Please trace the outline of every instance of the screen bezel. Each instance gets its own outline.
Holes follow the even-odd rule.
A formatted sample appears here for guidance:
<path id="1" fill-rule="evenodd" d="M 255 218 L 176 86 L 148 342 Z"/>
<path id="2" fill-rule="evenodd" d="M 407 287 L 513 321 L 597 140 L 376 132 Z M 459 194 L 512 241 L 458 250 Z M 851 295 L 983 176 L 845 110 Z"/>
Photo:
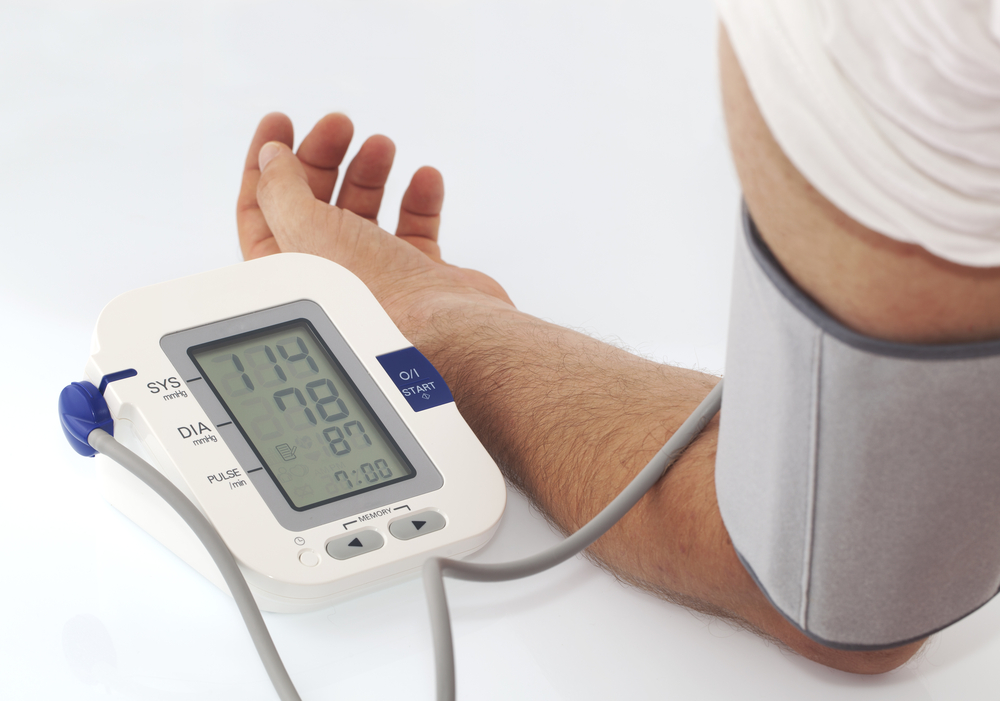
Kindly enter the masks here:
<path id="1" fill-rule="evenodd" d="M 230 450 L 279 523 L 288 530 L 299 531 L 359 514 L 439 489 L 444 480 L 407 425 L 336 327 L 318 304 L 310 300 L 301 300 L 166 335 L 160 341 L 161 347 L 209 418 L 219 436 Z M 295 321 L 306 322 L 315 334 L 317 340 L 343 370 L 357 392 L 367 403 L 389 438 L 412 466 L 414 474 L 410 477 L 371 489 L 301 508 L 294 506 L 225 407 L 192 358 L 191 351 L 215 344 L 224 345 L 227 341 Z"/>
<path id="2" fill-rule="evenodd" d="M 202 378 L 210 387 L 279 489 L 293 510 L 304 511 L 335 501 L 348 498 L 367 491 L 384 488 L 394 483 L 415 477 L 415 470 L 373 410 L 363 394 L 357 387 L 336 357 L 323 341 L 308 319 L 298 318 L 260 329 L 246 332 L 200 345 L 188 347 L 187 354 L 198 368 Z M 303 336 L 309 336 L 333 371 L 341 392 L 346 390 L 351 400 L 358 403 L 369 432 L 374 429 L 386 443 L 391 457 L 402 465 L 404 474 L 388 481 L 359 486 L 337 496 L 318 499 L 309 503 L 299 504 L 281 482 L 274 469 L 275 460 L 268 460 L 262 452 L 262 445 L 253 440 L 230 403 L 223 396 L 217 384 L 210 378 L 203 361 L 198 360 L 200 355 L 215 353 L 241 345 L 252 339 L 257 339 L 278 333 L 291 333 L 293 329 L 304 329 Z"/>

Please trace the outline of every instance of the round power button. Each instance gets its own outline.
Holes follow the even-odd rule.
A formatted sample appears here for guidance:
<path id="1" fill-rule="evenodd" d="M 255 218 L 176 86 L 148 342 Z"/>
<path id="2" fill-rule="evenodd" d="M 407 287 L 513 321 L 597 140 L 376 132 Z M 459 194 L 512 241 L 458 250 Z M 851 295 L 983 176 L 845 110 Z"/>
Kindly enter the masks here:
<path id="1" fill-rule="evenodd" d="M 314 550 L 305 550 L 299 554 L 300 563 L 308 567 L 316 567 L 320 562 L 320 557 Z"/>

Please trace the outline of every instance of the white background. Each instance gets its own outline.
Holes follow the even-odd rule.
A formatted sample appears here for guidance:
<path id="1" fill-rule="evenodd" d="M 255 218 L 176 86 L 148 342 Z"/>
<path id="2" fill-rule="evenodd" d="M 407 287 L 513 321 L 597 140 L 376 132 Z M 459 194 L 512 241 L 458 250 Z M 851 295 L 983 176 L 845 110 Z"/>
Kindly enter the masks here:
<path id="1" fill-rule="evenodd" d="M 3 387 L 7 435 L 0 503 L 0 593 L 6 608 L 0 640 L 0 697 L 22 699 L 268 699 L 275 698 L 231 601 L 103 502 L 95 487 L 93 463 L 70 452 L 57 425 L 56 398 L 62 386 L 81 377 L 96 316 L 108 299 L 132 288 L 239 261 L 233 210 L 246 148 L 260 117 L 273 109 L 289 113 L 301 135 L 327 111 L 344 111 L 355 121 L 357 137 L 387 133 L 399 148 L 381 223 L 392 231 L 401 192 L 415 168 L 432 163 L 444 173 L 447 193 L 442 243 L 449 261 L 494 275 L 524 311 L 579 329 L 662 361 L 722 373 L 731 246 L 739 196 L 726 151 L 714 70 L 714 17 L 710 2 L 359 0 L 331 2 L 7 2 L 0 3 L 0 200 Z M 934 638 L 922 655 L 899 671 L 873 679 L 823 669 L 740 631 L 625 588 L 581 558 L 530 580 L 498 585 L 451 583 L 461 699 L 988 699 L 1000 690 L 1000 608 L 993 604 Z M 430 635 L 420 585 L 415 581 L 314 614 L 265 616 L 304 700 L 365 697 L 432 699 Z M 477 559 L 499 561 L 539 550 L 557 537 L 514 493 L 499 534 Z"/>

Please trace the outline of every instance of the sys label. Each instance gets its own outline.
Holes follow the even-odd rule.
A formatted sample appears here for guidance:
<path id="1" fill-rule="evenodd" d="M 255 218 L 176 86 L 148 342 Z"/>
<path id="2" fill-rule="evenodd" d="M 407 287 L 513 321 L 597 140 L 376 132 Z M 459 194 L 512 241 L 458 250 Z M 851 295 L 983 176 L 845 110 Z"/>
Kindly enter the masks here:
<path id="1" fill-rule="evenodd" d="M 415 347 L 410 347 L 376 357 L 377 360 L 414 411 L 421 411 L 454 401 L 450 390 L 440 375 L 430 362 Z"/>

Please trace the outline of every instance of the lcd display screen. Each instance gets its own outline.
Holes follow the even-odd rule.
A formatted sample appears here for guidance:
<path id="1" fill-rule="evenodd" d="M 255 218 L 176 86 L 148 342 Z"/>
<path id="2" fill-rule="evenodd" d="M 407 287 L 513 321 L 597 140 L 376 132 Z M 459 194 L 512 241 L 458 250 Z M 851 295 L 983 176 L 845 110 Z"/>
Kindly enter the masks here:
<path id="1" fill-rule="evenodd" d="M 291 505 L 299 511 L 394 483 L 414 476 L 415 471 L 334 356 L 321 341 L 309 321 L 301 319 L 190 348 L 187 352 Z"/>

